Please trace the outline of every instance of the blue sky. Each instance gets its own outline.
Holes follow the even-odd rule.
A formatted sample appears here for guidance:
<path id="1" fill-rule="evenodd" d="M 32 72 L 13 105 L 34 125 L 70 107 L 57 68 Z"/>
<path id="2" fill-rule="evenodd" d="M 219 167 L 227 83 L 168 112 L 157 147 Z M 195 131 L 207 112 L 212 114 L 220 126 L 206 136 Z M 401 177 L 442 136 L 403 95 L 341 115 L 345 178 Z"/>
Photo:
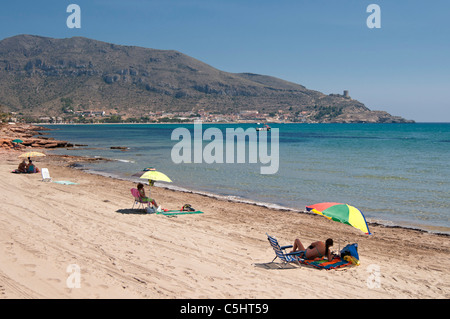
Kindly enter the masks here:
<path id="1" fill-rule="evenodd" d="M 2 2 L 0 13 L 0 39 L 20 34 L 30 34 L 60 38 L 82 36 L 116 44 L 133 45 L 159 49 L 174 49 L 228 72 L 249 72 L 274 76 L 326 93 L 341 93 L 344 89 L 349 90 L 351 96 L 373 110 L 385 110 L 390 113 L 420 122 L 450 122 L 450 0 L 421 1 L 413 0 L 315 0 L 270 1 L 258 0 L 71 0 L 16 1 Z M 79 4 L 81 11 L 81 29 L 69 29 L 66 24 L 68 4 Z M 369 4 L 378 4 L 381 9 L 381 29 L 368 29 L 366 22 L 368 15 L 366 9 Z"/>

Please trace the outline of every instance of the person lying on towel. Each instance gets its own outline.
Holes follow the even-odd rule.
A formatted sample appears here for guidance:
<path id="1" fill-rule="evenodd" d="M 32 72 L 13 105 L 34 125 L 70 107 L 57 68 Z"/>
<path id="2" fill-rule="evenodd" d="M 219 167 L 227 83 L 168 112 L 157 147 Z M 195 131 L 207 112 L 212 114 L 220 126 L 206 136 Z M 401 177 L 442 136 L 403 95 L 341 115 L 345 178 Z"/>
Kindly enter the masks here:
<path id="1" fill-rule="evenodd" d="M 300 252 L 300 258 L 307 259 L 313 259 L 318 257 L 320 258 L 325 256 L 330 261 L 334 258 L 329 247 L 333 246 L 333 241 L 331 238 L 327 239 L 325 243 L 321 241 L 317 241 L 312 243 L 306 249 L 298 238 L 294 240 L 293 250 L 290 252 Z"/>

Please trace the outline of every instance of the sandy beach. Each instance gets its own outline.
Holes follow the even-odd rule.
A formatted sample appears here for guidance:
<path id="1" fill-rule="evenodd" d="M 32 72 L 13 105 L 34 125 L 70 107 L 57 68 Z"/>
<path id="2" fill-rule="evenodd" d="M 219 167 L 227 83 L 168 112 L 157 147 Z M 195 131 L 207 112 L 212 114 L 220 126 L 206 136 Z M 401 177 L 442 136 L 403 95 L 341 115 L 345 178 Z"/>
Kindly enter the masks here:
<path id="1" fill-rule="evenodd" d="M 152 191 L 153 196 L 163 208 L 176 209 L 187 203 L 205 213 L 171 217 L 132 210 L 133 200 L 130 190 L 136 183 L 90 174 L 67 166 L 72 161 L 54 155 L 36 159 L 36 166 L 48 168 L 53 181 L 72 181 L 76 185 L 64 185 L 51 182 L 43 182 L 41 174 L 11 174 L 20 162 L 17 157 L 22 151 L 0 151 L 0 298 L 156 298 L 160 299 L 183 298 L 213 298 L 217 299 L 252 298 L 276 299 L 283 298 L 371 298 L 450 299 L 450 237 L 409 229 L 369 225 L 373 235 L 368 236 L 349 226 L 330 221 L 320 216 L 272 209 L 155 187 Z M 289 265 L 286 269 L 279 269 L 280 262 L 270 263 L 275 254 L 267 241 L 266 233 L 276 237 L 281 245 L 292 244 L 295 238 L 299 238 L 307 245 L 316 240 L 335 239 L 334 250 L 346 243 L 358 243 L 361 265 L 353 267 L 327 271 L 304 266 Z M 79 267 L 79 287 L 73 285 L 74 267 Z"/>

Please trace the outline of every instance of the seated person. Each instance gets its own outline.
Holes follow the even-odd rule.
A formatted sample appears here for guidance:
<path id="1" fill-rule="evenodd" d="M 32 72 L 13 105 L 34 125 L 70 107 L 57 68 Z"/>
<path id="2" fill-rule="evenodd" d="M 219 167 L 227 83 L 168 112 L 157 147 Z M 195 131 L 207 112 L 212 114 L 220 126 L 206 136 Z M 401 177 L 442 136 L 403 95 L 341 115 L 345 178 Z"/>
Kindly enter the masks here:
<path id="1" fill-rule="evenodd" d="M 18 172 L 22 173 L 26 173 L 27 171 L 27 165 L 25 159 L 19 164 L 17 171 Z"/>
<path id="2" fill-rule="evenodd" d="M 333 241 L 331 238 L 327 239 L 325 243 L 321 241 L 314 242 L 309 246 L 306 249 L 298 238 L 294 240 L 293 250 L 290 252 L 300 252 L 300 257 L 306 259 L 313 259 L 319 257 L 326 257 L 330 261 L 334 258 L 329 247 L 333 246 Z"/>
<path id="3" fill-rule="evenodd" d="M 138 183 L 137 188 L 139 192 L 141 199 L 144 202 L 150 202 L 153 206 L 157 207 L 156 201 L 146 196 L 144 188 L 144 185 L 142 183 Z"/>
<path id="4" fill-rule="evenodd" d="M 22 149 L 22 145 L 18 143 L 13 143 L 13 148 L 17 150 L 18 150 Z"/>
<path id="5" fill-rule="evenodd" d="M 29 164 L 27 166 L 27 172 L 30 173 L 36 173 L 40 172 L 39 168 L 38 168 L 33 164 L 32 160 L 29 160 Z"/>

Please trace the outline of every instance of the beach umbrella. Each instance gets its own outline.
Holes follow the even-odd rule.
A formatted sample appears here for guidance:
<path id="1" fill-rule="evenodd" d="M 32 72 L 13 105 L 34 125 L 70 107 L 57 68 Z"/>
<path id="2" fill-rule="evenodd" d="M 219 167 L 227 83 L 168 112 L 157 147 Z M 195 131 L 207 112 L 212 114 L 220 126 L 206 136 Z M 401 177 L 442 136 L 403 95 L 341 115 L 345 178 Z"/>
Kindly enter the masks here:
<path id="1" fill-rule="evenodd" d="M 30 152 L 27 152 L 20 155 L 17 157 L 24 157 L 22 158 L 29 157 L 38 157 L 47 156 L 44 154 L 39 152 L 35 152 L 34 151 Z"/>
<path id="2" fill-rule="evenodd" d="M 11 141 L 14 143 L 23 143 L 23 140 L 19 139 L 16 139 Z"/>
<path id="3" fill-rule="evenodd" d="M 323 203 L 319 203 L 305 207 L 308 211 L 327 217 L 328 219 L 350 225 L 362 231 L 366 234 L 370 235 L 371 234 L 364 216 L 359 209 L 356 208 L 347 204 L 331 202 L 327 202 Z"/>
<path id="4" fill-rule="evenodd" d="M 142 179 L 147 179 L 155 181 L 157 181 L 172 182 L 170 178 L 168 176 L 161 172 L 154 170 L 152 171 L 147 171 L 139 177 Z"/>

